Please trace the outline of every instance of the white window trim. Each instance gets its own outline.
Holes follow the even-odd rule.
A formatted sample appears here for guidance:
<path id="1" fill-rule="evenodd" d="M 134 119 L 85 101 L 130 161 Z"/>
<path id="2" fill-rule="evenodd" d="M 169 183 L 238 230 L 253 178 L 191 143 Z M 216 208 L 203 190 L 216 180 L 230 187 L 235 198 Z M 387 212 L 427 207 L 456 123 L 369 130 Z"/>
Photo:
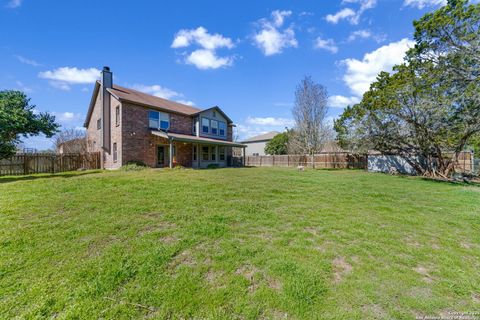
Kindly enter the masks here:
<path id="1" fill-rule="evenodd" d="M 148 113 L 148 127 L 150 128 L 154 128 L 150 126 L 150 119 L 153 119 L 149 117 L 151 112 L 156 112 L 158 115 L 158 120 L 156 119 L 153 120 L 158 121 L 158 127 L 155 129 L 162 130 L 169 130 L 170 128 L 170 121 L 171 123 L 170 115 L 169 113 L 157 111 L 155 110 L 149 110 Z M 162 115 L 166 116 L 169 119 L 166 121 L 167 120 L 163 120 L 164 122 L 168 122 L 168 126 L 166 129 L 162 128 L 161 129 Z"/>

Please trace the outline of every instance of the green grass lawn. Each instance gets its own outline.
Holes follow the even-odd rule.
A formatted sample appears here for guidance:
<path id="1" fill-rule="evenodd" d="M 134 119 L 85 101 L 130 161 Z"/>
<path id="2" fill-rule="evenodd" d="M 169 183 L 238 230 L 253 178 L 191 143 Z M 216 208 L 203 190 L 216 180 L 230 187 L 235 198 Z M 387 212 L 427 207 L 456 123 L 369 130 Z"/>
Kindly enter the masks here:
<path id="1" fill-rule="evenodd" d="M 418 316 L 446 315 L 454 311 L 480 311 L 480 187 L 444 183 L 356 171 L 297 171 L 293 169 L 243 168 L 210 170 L 148 170 L 137 172 L 85 172 L 38 176 L 0 178 L 0 318 L 100 318 L 113 319 L 136 318 L 312 319 L 368 319 L 381 318 L 412 319 Z"/>

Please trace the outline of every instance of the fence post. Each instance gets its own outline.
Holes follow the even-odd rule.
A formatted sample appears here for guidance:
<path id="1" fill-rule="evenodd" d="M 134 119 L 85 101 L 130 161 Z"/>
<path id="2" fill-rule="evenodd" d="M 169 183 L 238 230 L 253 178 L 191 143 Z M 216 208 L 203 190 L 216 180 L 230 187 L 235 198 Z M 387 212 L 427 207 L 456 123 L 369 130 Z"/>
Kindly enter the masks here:
<path id="1" fill-rule="evenodd" d="M 25 156 L 27 155 L 23 156 L 24 168 L 24 175 L 27 175 L 28 173 L 27 165 L 28 166 L 27 160 L 27 156 Z"/>
<path id="2" fill-rule="evenodd" d="M 275 164 L 275 155 L 272 155 L 272 165 L 274 168 Z"/>

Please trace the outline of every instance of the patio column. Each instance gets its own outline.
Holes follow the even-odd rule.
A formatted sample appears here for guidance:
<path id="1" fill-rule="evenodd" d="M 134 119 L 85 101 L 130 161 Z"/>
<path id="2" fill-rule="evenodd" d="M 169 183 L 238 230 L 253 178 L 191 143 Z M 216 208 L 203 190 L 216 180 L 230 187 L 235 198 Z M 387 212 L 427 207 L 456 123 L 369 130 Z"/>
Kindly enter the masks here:
<path id="1" fill-rule="evenodd" d="M 246 160 L 246 154 L 245 147 L 241 148 L 243 149 L 243 160 L 242 163 L 243 161 L 243 166 L 245 166 Z"/>
<path id="2" fill-rule="evenodd" d="M 200 155 L 201 157 L 200 145 L 198 142 L 196 146 L 197 150 L 197 168 L 200 168 Z"/>
<path id="3" fill-rule="evenodd" d="M 169 166 L 171 170 L 173 167 L 173 140 L 171 137 L 169 140 Z"/>

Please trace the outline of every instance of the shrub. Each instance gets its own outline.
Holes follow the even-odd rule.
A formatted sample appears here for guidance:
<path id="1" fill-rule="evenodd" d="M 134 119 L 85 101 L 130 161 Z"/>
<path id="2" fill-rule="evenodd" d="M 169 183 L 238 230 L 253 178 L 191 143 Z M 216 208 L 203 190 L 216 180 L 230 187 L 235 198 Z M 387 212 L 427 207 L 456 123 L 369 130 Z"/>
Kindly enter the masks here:
<path id="1" fill-rule="evenodd" d="M 144 170 L 148 167 L 144 165 L 140 165 L 136 163 L 127 163 L 127 164 L 121 167 L 120 169 L 124 171 L 137 171 Z"/>
<path id="2" fill-rule="evenodd" d="M 217 164 L 209 164 L 207 167 L 207 169 L 215 169 L 219 168 L 219 165 Z"/>

